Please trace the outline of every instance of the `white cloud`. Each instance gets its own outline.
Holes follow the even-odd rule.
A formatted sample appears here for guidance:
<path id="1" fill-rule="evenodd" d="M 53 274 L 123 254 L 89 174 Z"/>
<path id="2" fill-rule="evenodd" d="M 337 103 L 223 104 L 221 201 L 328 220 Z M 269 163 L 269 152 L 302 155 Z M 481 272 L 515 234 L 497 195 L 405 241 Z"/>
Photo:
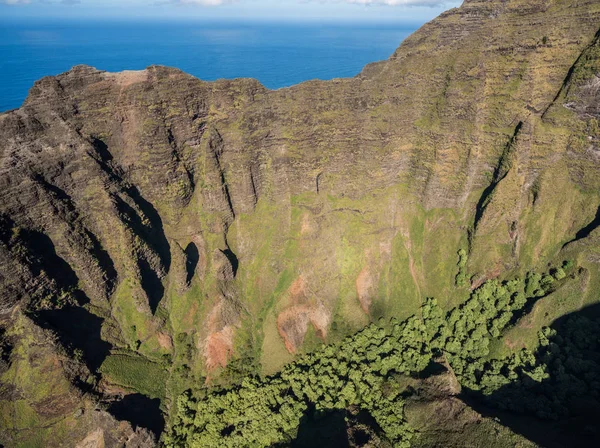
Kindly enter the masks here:
<path id="1" fill-rule="evenodd" d="M 398 6 L 441 6 L 450 0 L 299 0 L 300 3 L 344 3 L 369 6 L 372 5 Z M 248 0 L 160 0 L 153 2 L 148 0 L 148 3 L 155 4 L 193 5 L 200 6 L 217 6 L 241 2 L 245 2 Z M 0 4 L 13 5 L 24 5 L 39 2 L 37 3 L 72 5 L 80 4 L 82 0 L 0 0 Z"/>
<path id="2" fill-rule="evenodd" d="M 0 4 L 13 5 L 25 5 L 34 3 L 51 4 L 56 4 L 73 5 L 80 4 L 82 0 L 58 0 L 54 1 L 50 0 L 0 0 Z"/>
<path id="3" fill-rule="evenodd" d="M 445 0 L 344 0 L 348 3 L 367 5 L 376 5 L 399 6 L 439 6 L 445 3 Z"/>
<path id="4" fill-rule="evenodd" d="M 301 3 L 309 3 L 315 1 L 321 3 L 338 3 L 342 2 L 361 5 L 376 5 L 399 6 L 440 6 L 447 2 L 447 0 L 300 0 Z M 236 2 L 239 0 L 169 0 L 170 3 L 181 5 L 217 6 Z"/>
<path id="5" fill-rule="evenodd" d="M 189 5 L 210 6 L 217 6 L 229 3 L 233 3 L 233 0 L 172 0 L 171 2 L 176 4 L 185 5 Z"/>

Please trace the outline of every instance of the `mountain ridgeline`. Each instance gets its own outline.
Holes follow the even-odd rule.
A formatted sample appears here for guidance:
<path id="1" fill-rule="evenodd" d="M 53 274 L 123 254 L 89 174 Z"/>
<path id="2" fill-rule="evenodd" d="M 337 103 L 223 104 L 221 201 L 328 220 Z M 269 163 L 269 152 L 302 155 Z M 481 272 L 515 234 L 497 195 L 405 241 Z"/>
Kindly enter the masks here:
<path id="1" fill-rule="evenodd" d="M 466 0 L 409 36 L 388 60 L 369 65 L 355 78 L 308 82 L 272 92 L 251 78 L 205 82 L 172 68 L 153 66 L 141 71 L 109 73 L 84 66 L 36 82 L 21 108 L 0 115 L 0 443 L 8 447 L 295 446 L 599 446 L 596 415 L 598 407 L 600 267 L 600 5 L 597 0 Z"/>

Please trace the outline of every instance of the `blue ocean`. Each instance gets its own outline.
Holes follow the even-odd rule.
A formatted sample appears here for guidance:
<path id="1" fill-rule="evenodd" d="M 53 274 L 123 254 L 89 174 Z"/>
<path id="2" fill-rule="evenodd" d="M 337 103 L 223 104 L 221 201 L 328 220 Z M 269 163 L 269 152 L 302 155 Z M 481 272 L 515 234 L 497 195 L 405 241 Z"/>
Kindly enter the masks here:
<path id="1" fill-rule="evenodd" d="M 260 23 L 120 22 L 3 22 L 0 18 L 0 111 L 17 108 L 21 105 L 34 81 L 44 76 L 59 74 L 78 64 L 87 64 L 102 70 L 114 71 L 142 69 L 154 64 L 176 67 L 203 80 L 213 80 L 221 78 L 254 77 L 267 87 L 273 89 L 289 86 L 310 79 L 328 79 L 353 76 L 359 73 L 365 64 L 388 58 L 404 38 L 413 32 L 421 24 L 377 24 Z"/>

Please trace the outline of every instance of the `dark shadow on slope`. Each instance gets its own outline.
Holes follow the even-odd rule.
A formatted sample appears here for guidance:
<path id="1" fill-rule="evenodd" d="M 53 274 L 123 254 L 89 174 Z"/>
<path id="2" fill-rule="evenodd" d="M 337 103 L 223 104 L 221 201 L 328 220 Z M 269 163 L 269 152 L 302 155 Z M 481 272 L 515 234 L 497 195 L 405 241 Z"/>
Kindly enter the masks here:
<path id="1" fill-rule="evenodd" d="M 59 205 L 66 207 L 59 215 L 72 229 L 76 233 L 84 234 L 91 245 L 84 242 L 81 243 L 85 248 L 98 263 L 103 272 L 104 281 L 106 285 L 106 291 L 110 294 L 114 289 L 117 278 L 117 274 L 113 261 L 107 252 L 103 248 L 96 235 L 84 226 L 79 219 L 79 214 L 72 197 L 59 187 L 50 183 L 42 176 L 38 174 L 33 178 L 43 191 L 51 193 L 51 196 L 59 201 Z"/>
<path id="2" fill-rule="evenodd" d="M 486 207 L 491 197 L 491 196 L 497 185 L 497 182 L 492 182 L 483 192 L 476 206 L 476 210 L 474 224 L 475 222 L 474 228 L 477 228 L 478 223 L 480 222 Z"/>
<path id="3" fill-rule="evenodd" d="M 590 223 L 578 231 L 573 239 L 563 245 L 564 247 L 571 243 L 575 242 L 588 237 L 591 233 L 593 231 L 600 226 L 600 207 L 598 207 L 595 217 Z"/>
<path id="4" fill-rule="evenodd" d="M 230 193 L 228 184 L 225 177 L 225 171 L 221 163 L 221 157 L 224 150 L 224 142 L 222 137 L 216 128 L 212 128 L 211 137 L 208 144 L 210 150 L 214 158 L 215 164 L 219 177 L 223 194 L 227 204 L 231 217 L 235 219 L 236 215 L 233 205 L 232 198 Z"/>
<path id="5" fill-rule="evenodd" d="M 536 359 L 547 361 L 549 368 L 549 377 L 538 382 L 526 375 L 521 375 L 518 380 L 504 386 L 487 396 L 479 392 L 466 390 L 461 398 L 474 409 L 486 417 L 494 418 L 507 427 L 542 447 L 551 448 L 561 448 L 569 446 L 585 448 L 600 447 L 600 428 L 597 423 L 600 419 L 600 387 L 597 383 L 600 376 L 600 303 L 562 317 L 556 321 L 551 326 L 557 333 L 548 347 L 539 347 L 535 354 Z"/>
<path id="6" fill-rule="evenodd" d="M 507 167 L 510 163 L 510 155 L 519 134 L 523 126 L 523 122 L 519 122 L 515 128 L 513 135 L 509 139 L 494 171 L 493 179 L 489 186 L 484 190 L 476 206 L 476 209 L 473 228 L 476 230 L 495 189 L 499 183 L 506 175 L 508 171 Z"/>
<path id="7" fill-rule="evenodd" d="M 449 373 L 448 372 L 448 368 L 436 360 L 432 359 L 424 370 L 415 375 L 415 377 L 421 379 L 425 379 Z"/>
<path id="8" fill-rule="evenodd" d="M 110 295 L 114 290 L 116 285 L 118 275 L 112 259 L 106 250 L 105 251 L 95 234 L 84 228 L 84 231 L 88 237 L 89 240 L 92 244 L 91 248 L 88 249 L 101 268 L 104 273 L 104 280 L 106 284 L 106 289 Z"/>
<path id="9" fill-rule="evenodd" d="M 383 435 L 383 431 L 373 416 L 368 412 L 361 409 L 358 413 L 350 418 L 348 426 L 348 434 L 351 447 L 368 447 L 372 446 L 374 435 L 376 435 L 381 439 Z"/>
<path id="10" fill-rule="evenodd" d="M 67 294 L 81 305 L 90 301 L 78 287 L 79 280 L 75 272 L 69 264 L 57 254 L 53 241 L 44 233 L 34 230 L 24 229 L 16 225 L 9 216 L 0 214 L 0 240 L 17 260 L 29 270 L 32 277 L 32 285 L 26 285 L 29 290 L 25 293 L 30 296 L 32 305 L 36 305 L 42 300 L 49 297 L 56 297 L 61 294 Z"/>
<path id="11" fill-rule="evenodd" d="M 67 194 L 64 190 L 48 182 L 44 177 L 37 173 L 33 178 L 34 181 L 44 189 L 52 193 L 59 199 L 62 201 L 66 201 L 70 209 L 74 208 L 73 203 L 71 196 Z"/>
<path id="12" fill-rule="evenodd" d="M 113 157 L 108 148 L 107 144 L 102 140 L 95 137 L 91 137 L 90 143 L 91 143 L 98 156 L 100 157 L 101 161 L 106 163 L 112 161 Z"/>
<path id="13" fill-rule="evenodd" d="M 101 338 L 101 331 L 103 319 L 91 313 L 84 308 L 76 306 L 53 310 L 44 310 L 36 312 L 33 317 L 36 322 L 40 327 L 55 331 L 60 341 L 64 346 L 76 349 L 81 350 L 83 360 L 92 372 L 96 372 L 104 360 L 108 355 L 112 346 Z"/>
<path id="14" fill-rule="evenodd" d="M 239 262 L 237 256 L 228 248 L 220 251 L 226 256 L 226 257 L 230 263 L 232 268 L 234 278 L 236 276 L 239 265 Z"/>
<path id="15" fill-rule="evenodd" d="M 348 438 L 347 428 L 345 418 L 346 414 L 345 410 L 332 411 L 322 416 L 315 416 L 314 407 L 312 406 L 305 413 L 301 420 L 296 440 L 291 443 L 291 448 L 311 448 L 315 447 L 328 448 L 346 448 L 350 446 Z"/>
<path id="16" fill-rule="evenodd" d="M 295 448 L 311 448 L 315 447 L 334 448 L 351 448 L 375 446 L 376 441 L 387 443 L 383 446 L 389 446 L 379 425 L 369 412 L 353 407 L 341 410 L 334 410 L 324 413 L 315 412 L 312 403 L 301 419 L 296 439 L 288 444 L 280 445 Z"/>
<path id="17" fill-rule="evenodd" d="M 5 214 L 0 212 L 0 240 L 4 245 L 8 246 L 12 237 L 15 224 L 9 216 Z"/>
<path id="18" fill-rule="evenodd" d="M 90 141 L 95 153 L 94 158 L 103 172 L 114 182 L 122 188 L 121 192 L 130 198 L 137 210 L 131 206 L 117 194 L 112 194 L 117 210 L 136 234 L 142 238 L 157 254 L 166 273 L 170 271 L 171 260 L 170 247 L 164 232 L 163 224 L 159 214 L 155 207 L 141 195 L 138 189 L 124 180 L 123 170 L 116 164 L 108 146 L 104 141 L 93 136 Z M 141 212 L 142 216 L 137 212 Z"/>
<path id="19" fill-rule="evenodd" d="M 149 226 L 146 222 L 137 212 L 134 208 L 118 196 L 114 195 L 115 205 L 121 217 L 134 234 L 141 237 L 146 243 L 159 257 L 164 273 L 168 273 L 171 261 L 170 254 L 170 249 L 163 230 L 162 222 L 153 207 L 151 207 L 151 216 L 154 216 L 154 223 L 144 210 L 141 211 L 150 222 Z M 137 263 L 140 270 L 141 280 L 141 285 L 147 295 L 152 313 L 155 312 L 164 295 L 164 288 L 161 282 L 161 273 L 157 272 L 140 253 L 138 257 Z M 138 192 L 132 186 L 130 191 Z"/>
<path id="20" fill-rule="evenodd" d="M 167 239 L 165 235 L 162 220 L 158 212 L 152 204 L 142 197 L 137 188 L 131 185 L 126 191 L 146 217 L 150 221 L 149 233 L 147 242 L 156 250 L 167 273 L 169 272 L 171 261 L 170 247 Z"/>
<path id="21" fill-rule="evenodd" d="M 13 349 L 13 345 L 10 337 L 6 336 L 6 330 L 0 326 L 0 375 L 4 373 L 10 366 L 11 362 L 11 356 Z"/>
<path id="22" fill-rule="evenodd" d="M 26 247 L 28 252 L 34 256 L 30 258 L 30 267 L 34 275 L 39 275 L 43 270 L 62 290 L 76 290 L 78 285 L 79 280 L 76 274 L 69 264 L 64 259 L 57 255 L 54 244 L 48 236 L 38 231 L 26 230 L 21 230 L 20 239 Z"/>
<path id="23" fill-rule="evenodd" d="M 132 206 L 118 196 L 113 196 L 118 211 L 125 220 L 127 225 L 148 244 L 159 257 L 164 269 L 168 273 L 171 261 L 170 248 L 163 229 L 162 221 L 153 206 L 142 198 L 134 187 L 130 187 L 127 192 L 143 215 L 142 217 Z"/>
<path id="24" fill-rule="evenodd" d="M 109 407 L 107 411 L 117 419 L 123 421 L 129 421 L 134 428 L 140 427 L 148 429 L 155 434 L 158 439 L 164 429 L 165 421 L 160 406 L 160 399 L 151 399 L 141 394 L 129 394 L 119 401 L 113 402 Z"/>
<path id="25" fill-rule="evenodd" d="M 478 400 L 463 397 L 463 401 L 484 417 L 494 419 L 515 433 L 519 434 L 542 448 L 564 448 L 568 447 L 587 448 L 597 448 L 600 444 L 600 439 L 594 434 L 597 430 L 597 420 L 589 419 L 583 420 L 577 417 L 555 421 L 544 420 L 533 416 L 504 411 L 487 405 Z"/>
<path id="26" fill-rule="evenodd" d="M 186 258 L 186 284 L 189 285 L 195 273 L 195 271 L 199 261 L 199 252 L 197 246 L 191 241 L 187 246 L 184 251 Z"/>
<path id="27" fill-rule="evenodd" d="M 155 313 L 161 300 L 164 295 L 164 287 L 160 278 L 147 261 L 145 258 L 139 258 L 137 261 L 140 272 L 141 280 L 141 285 L 144 290 L 145 291 L 149 301 L 149 306 L 153 314 Z"/>
<path id="28" fill-rule="evenodd" d="M 88 298 L 78 287 L 79 279 L 69 264 L 57 254 L 52 240 L 46 235 L 40 232 L 28 230 L 21 230 L 19 238 L 25 246 L 30 269 L 32 274 L 39 277 L 45 274 L 50 280 L 52 284 L 42 293 L 49 296 L 56 296 L 60 294 L 67 294 L 74 298 L 77 303 L 54 309 L 44 309 L 31 312 L 31 318 L 42 328 L 51 330 L 55 332 L 60 342 L 66 347 L 81 350 L 82 359 L 92 371 L 96 371 L 109 352 L 111 345 L 101 339 L 101 330 L 103 319 L 94 315 L 81 306 L 89 302 Z"/>

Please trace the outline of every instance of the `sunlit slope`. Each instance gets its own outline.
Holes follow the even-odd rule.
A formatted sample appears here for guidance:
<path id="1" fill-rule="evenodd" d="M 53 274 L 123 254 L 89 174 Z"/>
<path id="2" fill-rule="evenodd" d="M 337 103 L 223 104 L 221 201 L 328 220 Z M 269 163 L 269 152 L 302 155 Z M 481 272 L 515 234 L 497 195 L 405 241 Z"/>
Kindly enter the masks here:
<path id="1" fill-rule="evenodd" d="M 112 74 L 82 66 L 36 83 L 22 108 L 0 116 L 0 310 L 10 347 L 41 328 L 55 335 L 60 359 L 75 365 L 64 377 L 101 401 L 137 391 L 168 413 L 173 397 L 193 383 L 229 383 L 250 372 L 274 373 L 296 356 L 325 342 L 334 343 L 380 317 L 403 319 L 416 313 L 427 297 L 434 296 L 446 311 L 467 299 L 470 289 L 491 278 L 507 278 L 568 260 L 583 271 L 577 291 L 564 292 L 560 302 L 541 301 L 534 326 L 514 330 L 519 345 L 535 344 L 537 330 L 560 316 L 598 301 L 598 207 L 600 203 L 598 100 L 600 5 L 597 1 L 466 1 L 462 7 L 448 11 L 407 39 L 389 60 L 368 66 L 357 78 L 310 82 L 271 92 L 252 79 L 206 83 L 172 68 L 150 67 L 143 71 Z M 15 410 L 13 422 L 40 421 L 43 426 L 56 424 L 30 405 L 46 398 L 24 393 L 28 405 Z M 23 391 L 31 381 L 46 382 L 35 368 L 25 377 L 2 373 L 2 383 Z M 149 386 L 138 373 L 147 367 L 161 381 Z M 17 437 L 22 423 L 9 423 L 6 434 Z M 15 324 L 25 313 L 31 318 L 22 326 Z M 23 356 L 30 356 L 35 346 L 28 342 Z"/>

